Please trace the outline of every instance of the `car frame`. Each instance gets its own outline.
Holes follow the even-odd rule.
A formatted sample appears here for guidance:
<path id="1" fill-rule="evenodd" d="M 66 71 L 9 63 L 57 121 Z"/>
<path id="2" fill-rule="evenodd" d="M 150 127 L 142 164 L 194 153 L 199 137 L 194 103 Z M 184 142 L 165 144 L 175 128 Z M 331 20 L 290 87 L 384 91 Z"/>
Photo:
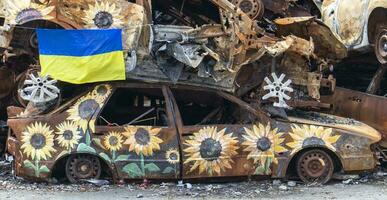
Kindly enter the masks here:
<path id="1" fill-rule="evenodd" d="M 260 108 L 255 107 L 232 95 L 219 91 L 179 85 L 116 82 L 96 85 L 80 96 L 74 98 L 56 110 L 45 115 L 9 118 L 10 133 L 7 143 L 8 150 L 14 157 L 14 168 L 17 176 L 36 181 L 46 181 L 56 173 L 60 172 L 65 173 L 69 181 L 74 183 L 86 179 L 99 178 L 103 169 L 109 173 L 115 181 L 130 179 L 192 179 L 232 177 L 249 177 L 257 175 L 269 176 L 275 178 L 283 178 L 296 173 L 305 182 L 327 183 L 335 172 L 348 173 L 374 169 L 377 161 L 370 147 L 381 139 L 380 133 L 365 124 L 353 120 L 322 114 L 297 112 L 287 118 L 276 118 Z M 158 90 L 164 99 L 167 126 L 116 126 L 111 123 L 101 126 L 95 124 L 112 95 L 121 88 L 137 91 Z M 247 124 L 240 123 L 232 124 L 184 125 L 175 94 L 180 88 L 186 96 L 195 92 L 208 92 L 210 99 L 218 97 L 236 106 L 243 113 L 253 117 L 253 123 Z"/>

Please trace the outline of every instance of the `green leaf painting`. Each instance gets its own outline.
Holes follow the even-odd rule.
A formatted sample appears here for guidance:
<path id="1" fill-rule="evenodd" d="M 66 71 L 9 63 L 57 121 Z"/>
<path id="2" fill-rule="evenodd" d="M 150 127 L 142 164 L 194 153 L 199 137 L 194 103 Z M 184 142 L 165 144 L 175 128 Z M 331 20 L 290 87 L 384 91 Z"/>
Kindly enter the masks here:
<path id="1" fill-rule="evenodd" d="M 115 161 L 126 161 L 128 159 L 128 155 L 119 155 L 116 159 Z"/>
<path id="2" fill-rule="evenodd" d="M 47 168 L 48 167 L 44 165 L 40 167 L 39 172 L 41 173 L 44 172 L 42 173 L 47 173 L 51 171 Z"/>
<path id="3" fill-rule="evenodd" d="M 111 159 L 110 158 L 107 154 L 102 152 L 102 153 L 99 154 L 104 160 L 110 163 L 111 163 Z"/>
<path id="4" fill-rule="evenodd" d="M 163 171 L 162 173 L 164 174 L 168 174 L 175 173 L 175 169 L 172 167 L 166 167 Z"/>
<path id="5" fill-rule="evenodd" d="M 24 167 L 32 169 L 35 169 L 35 165 L 30 161 L 28 160 L 26 160 L 23 162 L 24 166 Z"/>
<path id="6" fill-rule="evenodd" d="M 134 163 L 130 163 L 130 164 L 125 165 L 122 170 L 124 172 L 128 174 L 128 176 L 133 178 L 137 177 L 141 177 L 143 175 L 141 170 L 138 165 Z"/>
<path id="7" fill-rule="evenodd" d="M 77 152 L 92 153 L 96 153 L 96 150 L 93 148 L 84 143 L 82 143 L 78 145 Z"/>
<path id="8" fill-rule="evenodd" d="M 151 163 L 147 164 L 143 167 L 150 172 L 156 172 L 160 171 L 160 168 L 156 165 L 154 163 Z"/>
<path id="9" fill-rule="evenodd" d="M 39 177 L 40 175 L 40 173 L 49 173 L 50 171 L 46 165 L 43 165 L 39 167 L 39 161 L 37 160 L 35 160 L 35 164 L 34 164 L 30 161 L 29 160 L 25 160 L 23 163 L 24 167 L 27 168 L 34 170 L 34 173 L 35 177 Z"/>

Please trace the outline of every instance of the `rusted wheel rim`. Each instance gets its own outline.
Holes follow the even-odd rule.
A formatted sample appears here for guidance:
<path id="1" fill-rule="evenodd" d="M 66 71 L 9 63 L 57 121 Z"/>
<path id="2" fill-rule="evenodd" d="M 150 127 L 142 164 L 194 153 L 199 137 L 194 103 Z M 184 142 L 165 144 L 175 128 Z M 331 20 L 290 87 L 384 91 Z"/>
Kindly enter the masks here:
<path id="1" fill-rule="evenodd" d="M 376 51 L 375 53 L 380 63 L 385 64 L 387 63 L 387 30 L 385 29 L 383 29 L 378 35 L 377 40 L 375 46 L 376 44 Z"/>
<path id="2" fill-rule="evenodd" d="M 318 183 L 323 184 L 327 182 L 331 179 L 333 172 L 333 164 L 331 159 L 330 156 L 323 151 L 319 150 L 314 150 L 306 152 L 299 158 L 297 166 L 297 171 L 300 178 L 300 179 L 306 183 Z"/>
<path id="3" fill-rule="evenodd" d="M 76 156 L 71 156 L 68 160 L 66 164 L 66 175 L 70 182 L 75 183 L 76 183 L 82 180 L 89 179 L 98 179 L 101 173 L 101 167 L 99 159 L 94 156 L 88 155 L 74 155 Z"/>
<path id="4" fill-rule="evenodd" d="M 231 2 L 238 7 L 252 19 L 258 19 L 262 18 L 264 10 L 264 5 L 262 1 L 260 0 L 232 0 Z"/>

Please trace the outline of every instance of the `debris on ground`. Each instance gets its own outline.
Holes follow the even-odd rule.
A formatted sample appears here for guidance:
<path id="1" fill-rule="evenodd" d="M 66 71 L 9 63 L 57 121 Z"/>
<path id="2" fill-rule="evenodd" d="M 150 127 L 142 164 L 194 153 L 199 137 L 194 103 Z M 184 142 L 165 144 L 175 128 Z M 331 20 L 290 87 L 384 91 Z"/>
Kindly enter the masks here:
<path id="1" fill-rule="evenodd" d="M 123 185 L 118 185 L 110 184 L 101 186 L 97 186 L 94 184 L 85 183 L 81 184 L 69 184 L 35 183 L 26 181 L 20 178 L 13 177 L 8 170 L 6 175 L 0 177 L 0 190 L 9 191 L 16 191 L 14 190 L 46 192 L 48 191 L 57 192 L 96 192 L 100 191 L 104 192 L 119 189 L 124 189 L 129 192 L 139 192 L 133 196 L 139 198 L 147 198 L 149 194 L 153 197 L 184 197 L 188 196 L 194 198 L 220 197 L 235 198 L 253 198 L 269 196 L 276 194 L 285 194 L 295 192 L 302 192 L 307 191 L 310 186 L 301 183 L 294 186 L 290 186 L 297 182 L 293 181 L 288 181 L 286 185 L 278 180 L 274 182 L 269 180 L 259 181 L 220 183 L 211 183 L 207 184 L 199 183 L 190 183 L 192 188 L 180 187 L 175 183 L 163 183 L 151 182 L 148 188 L 144 188 L 140 186 L 140 183 L 127 183 Z M 387 181 L 386 176 L 380 176 L 382 172 L 376 172 L 370 175 L 368 183 L 358 183 L 361 184 L 365 184 L 382 185 L 387 186 Z M 347 184 L 336 181 L 332 181 L 329 185 L 333 185 L 336 187 L 340 187 L 344 188 L 352 184 Z"/>

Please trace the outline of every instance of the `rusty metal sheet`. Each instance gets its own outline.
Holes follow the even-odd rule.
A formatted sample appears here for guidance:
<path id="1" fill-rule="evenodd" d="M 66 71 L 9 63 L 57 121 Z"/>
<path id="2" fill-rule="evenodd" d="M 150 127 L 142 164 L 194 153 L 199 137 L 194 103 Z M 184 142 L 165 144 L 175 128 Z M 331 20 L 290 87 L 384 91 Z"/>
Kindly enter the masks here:
<path id="1" fill-rule="evenodd" d="M 353 118 L 368 124 L 378 130 L 382 133 L 383 139 L 381 143 L 383 146 L 387 147 L 387 114 L 387 98 L 368 94 L 356 91 L 337 87 L 333 95 L 326 96 L 322 96 L 321 99 L 322 102 L 333 104 L 333 108 L 329 112 L 333 114 L 345 117 Z"/>
<path id="2" fill-rule="evenodd" d="M 300 17 L 296 18 L 283 18 L 275 20 L 276 23 L 279 27 L 277 34 L 281 35 L 285 35 L 294 34 L 294 35 L 308 40 L 312 37 L 315 47 L 316 51 L 314 52 L 318 57 L 322 59 L 339 60 L 344 58 L 347 56 L 347 52 L 346 48 L 338 38 L 332 33 L 328 27 L 313 17 Z"/>

